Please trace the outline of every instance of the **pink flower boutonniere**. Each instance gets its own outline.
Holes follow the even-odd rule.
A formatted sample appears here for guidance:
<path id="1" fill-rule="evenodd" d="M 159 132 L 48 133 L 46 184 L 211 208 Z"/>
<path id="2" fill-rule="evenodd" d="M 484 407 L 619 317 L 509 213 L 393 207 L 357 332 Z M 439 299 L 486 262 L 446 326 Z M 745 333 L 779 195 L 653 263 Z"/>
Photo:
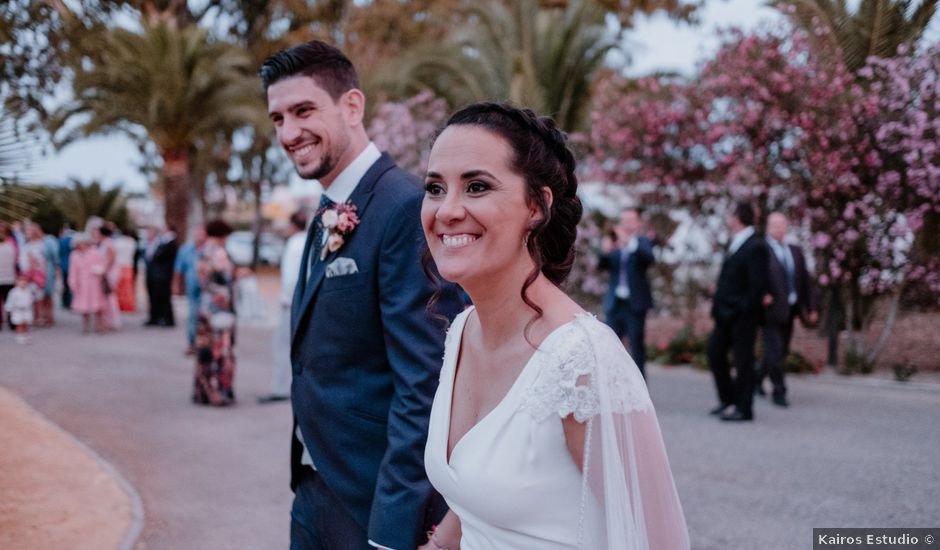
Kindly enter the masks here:
<path id="1" fill-rule="evenodd" d="M 320 259 L 324 260 L 329 253 L 335 252 L 342 247 L 346 239 L 356 227 L 360 221 L 356 213 L 357 209 L 353 203 L 345 202 L 320 211 L 321 221 L 327 233 L 327 238 L 321 250 Z"/>

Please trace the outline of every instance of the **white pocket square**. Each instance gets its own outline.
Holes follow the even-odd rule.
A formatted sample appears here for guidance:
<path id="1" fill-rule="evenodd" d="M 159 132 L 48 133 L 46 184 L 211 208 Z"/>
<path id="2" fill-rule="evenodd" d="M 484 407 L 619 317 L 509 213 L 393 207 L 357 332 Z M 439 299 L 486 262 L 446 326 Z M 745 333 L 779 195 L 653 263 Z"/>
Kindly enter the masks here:
<path id="1" fill-rule="evenodd" d="M 339 257 L 326 266 L 325 277 L 328 278 L 353 274 L 358 273 L 358 267 L 355 261 L 351 258 Z"/>

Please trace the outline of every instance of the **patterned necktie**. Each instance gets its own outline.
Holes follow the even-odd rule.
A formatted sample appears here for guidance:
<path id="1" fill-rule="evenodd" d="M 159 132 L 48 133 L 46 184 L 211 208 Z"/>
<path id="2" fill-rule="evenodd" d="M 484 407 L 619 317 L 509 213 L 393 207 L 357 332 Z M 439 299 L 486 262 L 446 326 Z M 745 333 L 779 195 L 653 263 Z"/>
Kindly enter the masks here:
<path id="1" fill-rule="evenodd" d="M 318 209 L 313 221 L 315 231 L 311 245 L 308 260 L 308 280 L 313 268 L 319 260 L 323 244 L 323 240 L 325 232 L 322 222 L 322 214 L 325 210 L 334 206 L 335 202 L 328 198 L 325 194 L 321 194 L 321 197 Z"/>

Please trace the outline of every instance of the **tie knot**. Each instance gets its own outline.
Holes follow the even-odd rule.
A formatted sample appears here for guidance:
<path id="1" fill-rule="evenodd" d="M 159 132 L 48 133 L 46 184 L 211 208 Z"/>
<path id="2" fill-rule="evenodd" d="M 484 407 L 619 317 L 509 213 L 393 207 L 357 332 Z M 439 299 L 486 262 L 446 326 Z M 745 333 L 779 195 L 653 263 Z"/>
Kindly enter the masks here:
<path id="1" fill-rule="evenodd" d="M 335 205 L 335 202 L 328 197 L 324 194 L 321 195 L 319 206 L 319 210 L 327 209 Z"/>

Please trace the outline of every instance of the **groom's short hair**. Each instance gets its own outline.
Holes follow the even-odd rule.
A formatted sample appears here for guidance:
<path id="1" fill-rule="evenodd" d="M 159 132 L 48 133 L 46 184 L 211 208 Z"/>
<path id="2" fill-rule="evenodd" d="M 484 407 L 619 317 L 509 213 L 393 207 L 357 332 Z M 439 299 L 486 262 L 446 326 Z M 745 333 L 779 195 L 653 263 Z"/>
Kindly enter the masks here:
<path id="1" fill-rule="evenodd" d="M 282 79 L 297 76 L 307 76 L 313 78 L 331 97 L 335 101 L 347 91 L 359 87 L 359 81 L 354 65 L 339 49 L 319 40 L 313 40 L 282 50 L 266 59 L 259 72 L 266 93 L 269 86 Z"/>

